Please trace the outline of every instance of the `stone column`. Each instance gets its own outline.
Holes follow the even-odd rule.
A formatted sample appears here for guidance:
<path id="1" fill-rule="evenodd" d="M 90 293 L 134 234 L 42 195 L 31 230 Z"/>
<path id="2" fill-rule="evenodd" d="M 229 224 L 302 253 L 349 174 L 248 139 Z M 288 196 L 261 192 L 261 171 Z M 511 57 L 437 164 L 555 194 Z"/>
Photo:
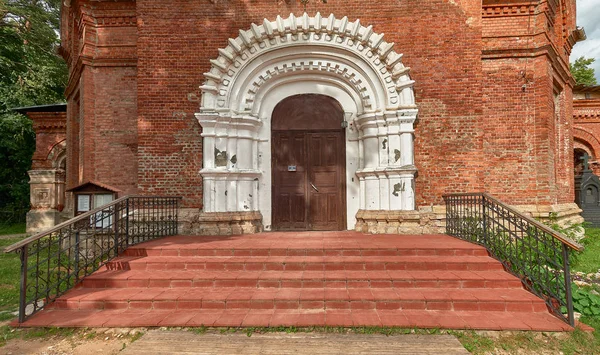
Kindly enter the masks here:
<path id="1" fill-rule="evenodd" d="M 414 165 L 413 126 L 417 113 L 415 109 L 386 112 L 382 114 L 370 113 L 361 115 L 357 120 L 357 125 L 359 129 L 359 145 L 362 150 L 361 155 L 365 157 L 361 167 L 357 172 L 360 181 L 361 197 L 360 206 L 361 210 L 384 211 L 406 211 L 415 209 L 414 177 L 416 170 Z"/>
<path id="2" fill-rule="evenodd" d="M 262 124 L 260 120 L 253 116 L 211 111 L 195 115 L 203 129 L 203 167 L 200 172 L 203 179 L 203 211 L 195 217 L 191 217 L 190 226 L 190 232 L 201 234 L 223 234 L 254 233 L 262 230 L 262 217 L 258 211 L 258 186 L 261 173 L 258 169 L 258 131 Z"/>
<path id="3" fill-rule="evenodd" d="M 257 168 L 258 151 L 257 153 L 258 130 L 262 125 L 261 121 L 251 116 L 223 116 L 216 114 L 199 114 L 197 117 L 203 129 L 202 135 L 203 139 L 204 166 L 200 173 L 203 177 L 204 193 L 203 204 L 204 212 L 245 212 L 258 210 L 257 196 L 258 180 L 261 174 Z"/>
<path id="4" fill-rule="evenodd" d="M 30 194 L 31 210 L 27 213 L 26 222 L 26 229 L 27 233 L 32 234 L 42 232 L 51 228 L 61 222 L 61 213 L 65 204 L 65 172 L 61 169 L 52 169 L 48 170 L 32 170 L 28 172 L 30 177 Z"/>

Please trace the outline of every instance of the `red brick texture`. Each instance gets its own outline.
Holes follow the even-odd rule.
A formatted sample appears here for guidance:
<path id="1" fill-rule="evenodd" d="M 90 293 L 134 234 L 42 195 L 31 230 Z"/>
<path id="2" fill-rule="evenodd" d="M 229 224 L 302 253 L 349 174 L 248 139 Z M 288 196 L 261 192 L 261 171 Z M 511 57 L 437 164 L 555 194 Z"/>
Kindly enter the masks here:
<path id="1" fill-rule="evenodd" d="M 36 136 L 36 149 L 32 158 L 32 170 L 42 170 L 59 168 L 59 163 L 58 159 L 62 159 L 65 152 L 63 145 L 66 138 L 66 112 L 26 112 L 27 116 L 33 121 L 33 126 Z"/>
<path id="2" fill-rule="evenodd" d="M 576 99 L 573 103 L 573 110 L 574 128 L 573 132 L 574 144 L 574 148 L 581 153 L 585 152 L 591 157 L 590 162 L 590 166 L 596 175 L 600 174 L 600 164 L 599 160 L 600 148 L 600 140 L 597 138 L 600 137 L 600 89 L 598 93 L 592 93 L 588 99 Z M 580 165 L 581 161 L 575 160 L 574 165 Z"/>
<path id="3" fill-rule="evenodd" d="M 416 181 L 416 206 L 440 205 L 443 193 L 487 190 L 512 204 L 552 204 L 572 202 L 572 152 L 570 104 L 573 81 L 568 71 L 568 59 L 574 27 L 574 1 L 531 1 L 526 5 L 513 6 L 511 1 L 467 0 L 379 1 L 375 2 L 330 0 L 328 4 L 312 1 L 306 8 L 310 15 L 320 12 L 372 24 L 376 32 L 385 33 L 385 41 L 395 42 L 395 51 L 404 54 L 403 63 L 411 69 L 419 115 L 415 128 L 415 161 L 419 172 Z M 237 37 L 238 30 L 277 16 L 302 15 L 302 5 L 295 1 L 232 1 L 212 3 L 207 0 L 74 1 L 63 9 L 63 54 L 69 63 L 71 74 L 67 94 L 69 105 L 69 168 L 68 188 L 84 180 L 94 179 L 129 192 L 184 196 L 184 207 L 202 207 L 202 182 L 198 173 L 202 166 L 201 129 L 193 114 L 199 110 L 199 86 L 218 49 L 227 46 L 227 39 Z"/>

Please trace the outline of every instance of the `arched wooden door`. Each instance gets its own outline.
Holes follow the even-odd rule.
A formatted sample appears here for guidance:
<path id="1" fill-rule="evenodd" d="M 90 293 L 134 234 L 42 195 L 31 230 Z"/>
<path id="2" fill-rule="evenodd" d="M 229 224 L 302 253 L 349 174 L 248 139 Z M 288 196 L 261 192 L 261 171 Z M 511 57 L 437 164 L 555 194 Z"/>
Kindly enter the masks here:
<path id="1" fill-rule="evenodd" d="M 345 194 L 345 138 L 342 126 L 343 118 L 343 110 L 336 100 L 328 96 L 313 94 L 303 94 L 286 98 L 275 107 L 272 118 L 272 158 L 273 186 L 272 190 L 273 230 L 345 230 L 346 211 Z"/>

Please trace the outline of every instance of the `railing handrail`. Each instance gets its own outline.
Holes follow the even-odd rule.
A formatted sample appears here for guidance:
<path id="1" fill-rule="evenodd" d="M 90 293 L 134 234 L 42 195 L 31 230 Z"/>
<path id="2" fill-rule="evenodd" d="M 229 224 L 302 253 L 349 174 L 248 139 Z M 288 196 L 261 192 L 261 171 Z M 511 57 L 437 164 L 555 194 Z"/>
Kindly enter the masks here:
<path id="1" fill-rule="evenodd" d="M 77 216 L 74 217 L 51 228 L 47 230 L 26 238 L 5 248 L 3 253 L 10 253 L 46 236 L 55 232 L 69 225 L 88 218 L 106 209 L 130 198 L 159 198 L 157 197 L 166 198 L 172 198 L 183 199 L 179 196 L 162 196 L 140 195 L 127 195 L 114 200 L 107 204 L 101 206 Z"/>
<path id="2" fill-rule="evenodd" d="M 563 234 L 558 232 L 484 192 L 468 193 L 447 194 L 443 196 L 446 203 L 446 233 L 450 235 L 485 247 L 491 256 L 500 261 L 506 270 L 518 277 L 525 288 L 544 300 L 549 310 L 559 318 L 574 326 L 574 316 L 569 259 L 570 249 L 580 251 L 583 247 Z"/>
<path id="3" fill-rule="evenodd" d="M 578 243 L 570 238 L 559 232 L 538 221 L 533 218 L 528 216 L 522 212 L 508 205 L 487 193 L 452 193 L 443 195 L 443 197 L 460 196 L 482 196 L 485 198 L 490 200 L 508 210 L 517 215 L 521 218 L 541 229 L 551 235 L 565 245 L 574 250 L 579 251 L 584 250 L 584 246 Z"/>

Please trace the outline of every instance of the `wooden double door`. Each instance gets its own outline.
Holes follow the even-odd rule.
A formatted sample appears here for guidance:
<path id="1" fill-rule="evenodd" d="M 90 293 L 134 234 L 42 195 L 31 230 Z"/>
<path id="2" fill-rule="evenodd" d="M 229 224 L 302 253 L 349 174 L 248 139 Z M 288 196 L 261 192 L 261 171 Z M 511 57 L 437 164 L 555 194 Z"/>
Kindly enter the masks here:
<path id="1" fill-rule="evenodd" d="M 303 130 L 273 131 L 272 150 L 273 190 L 273 230 L 345 230 L 345 216 L 346 212 L 345 199 L 345 151 L 344 132 L 339 129 L 335 131 L 313 131 Z"/>

